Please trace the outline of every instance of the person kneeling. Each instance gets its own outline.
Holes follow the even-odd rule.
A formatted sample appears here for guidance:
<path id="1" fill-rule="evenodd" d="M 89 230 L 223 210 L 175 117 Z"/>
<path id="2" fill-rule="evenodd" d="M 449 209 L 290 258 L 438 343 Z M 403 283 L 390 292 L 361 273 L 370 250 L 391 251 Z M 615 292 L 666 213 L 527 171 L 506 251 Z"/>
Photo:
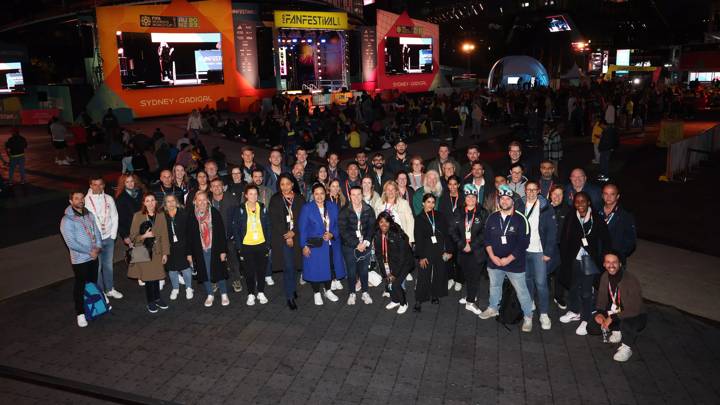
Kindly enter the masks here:
<path id="1" fill-rule="evenodd" d="M 599 324 L 606 342 L 620 345 L 612 358 L 617 361 L 625 363 L 632 355 L 631 345 L 633 347 L 638 335 L 647 325 L 647 315 L 644 308 L 640 283 L 634 275 L 625 272 L 617 253 L 609 252 L 604 255 L 603 267 L 607 270 L 601 275 L 597 296 L 595 322 Z"/>

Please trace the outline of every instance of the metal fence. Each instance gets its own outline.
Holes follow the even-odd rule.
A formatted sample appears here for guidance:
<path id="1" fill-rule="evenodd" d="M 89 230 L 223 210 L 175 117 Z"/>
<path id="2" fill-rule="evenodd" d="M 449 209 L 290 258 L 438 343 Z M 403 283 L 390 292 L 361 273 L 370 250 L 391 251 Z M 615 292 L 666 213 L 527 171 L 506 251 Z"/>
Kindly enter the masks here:
<path id="1" fill-rule="evenodd" d="M 685 181 L 690 171 L 699 165 L 701 161 L 709 159 L 712 153 L 720 149 L 720 123 L 697 135 L 674 142 L 669 144 L 667 150 L 666 177 L 668 180 L 679 179 Z"/>

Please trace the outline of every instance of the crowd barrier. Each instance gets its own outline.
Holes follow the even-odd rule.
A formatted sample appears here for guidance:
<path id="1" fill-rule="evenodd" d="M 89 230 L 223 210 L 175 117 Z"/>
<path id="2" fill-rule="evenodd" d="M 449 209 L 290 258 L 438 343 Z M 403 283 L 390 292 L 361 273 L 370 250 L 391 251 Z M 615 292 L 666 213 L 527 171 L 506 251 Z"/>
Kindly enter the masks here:
<path id="1" fill-rule="evenodd" d="M 709 159 L 712 153 L 720 149 L 720 125 L 716 125 L 695 136 L 676 141 L 668 144 L 667 151 L 666 170 L 665 177 L 669 180 L 675 179 L 678 175 L 687 176 L 688 172 L 697 166 L 701 161 Z"/>

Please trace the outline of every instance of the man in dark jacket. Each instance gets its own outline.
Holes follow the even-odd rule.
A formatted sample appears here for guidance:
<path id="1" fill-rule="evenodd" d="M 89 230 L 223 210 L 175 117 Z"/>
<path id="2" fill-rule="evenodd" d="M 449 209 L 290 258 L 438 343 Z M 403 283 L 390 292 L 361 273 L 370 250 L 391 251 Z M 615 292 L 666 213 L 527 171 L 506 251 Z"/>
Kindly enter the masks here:
<path id="1" fill-rule="evenodd" d="M 22 184 L 26 183 L 25 162 L 25 150 L 27 147 L 27 142 L 25 138 L 20 135 L 18 128 L 12 128 L 11 137 L 5 142 L 5 149 L 9 158 L 9 167 L 8 182 L 11 186 L 13 181 L 15 168 L 17 167 L 20 173 L 21 183 Z"/>
<path id="2" fill-rule="evenodd" d="M 403 140 L 398 140 L 394 146 L 395 150 L 395 154 L 389 158 L 385 166 L 390 175 L 394 176 L 397 172 L 401 170 L 407 173 L 411 173 L 410 164 L 407 152 L 407 143 Z"/>
<path id="3" fill-rule="evenodd" d="M 356 299 L 355 288 L 356 280 L 360 278 L 362 294 L 361 298 L 365 304 L 371 304 L 372 300 L 368 292 L 368 272 L 370 257 L 370 242 L 373 238 L 375 217 L 374 211 L 370 205 L 364 202 L 362 196 L 362 190 L 360 186 L 353 186 L 350 190 L 349 204 L 342 208 L 338 215 L 338 224 L 347 273 L 348 305 L 355 305 Z"/>
<path id="4" fill-rule="evenodd" d="M 383 155 L 379 153 L 374 153 L 372 160 L 372 168 L 368 175 L 372 178 L 373 182 L 373 189 L 381 196 L 383 191 L 383 186 L 385 182 L 392 179 L 392 177 L 386 168 L 385 168 Z"/>
<path id="5" fill-rule="evenodd" d="M 226 245 L 228 250 L 227 258 L 230 265 L 230 269 L 233 274 L 233 279 L 232 286 L 235 292 L 239 292 L 243 289 L 240 281 L 241 275 L 239 259 L 237 255 L 237 249 L 235 244 L 232 226 L 233 215 L 239 206 L 239 201 L 234 198 L 226 196 L 223 189 L 224 187 L 222 180 L 220 178 L 216 178 L 210 182 L 210 190 L 212 194 L 210 202 L 212 207 L 219 211 L 226 233 L 226 237 L 227 241 Z"/>
<path id="6" fill-rule="evenodd" d="M 570 175 L 570 183 L 565 188 L 565 201 L 569 206 L 573 206 L 574 202 L 574 195 L 581 191 L 587 193 L 590 197 L 591 207 L 595 210 L 599 210 L 602 205 L 601 192 L 598 186 L 587 181 L 587 177 L 585 171 L 581 168 L 574 168 Z"/>
<path id="7" fill-rule="evenodd" d="M 524 314 L 522 332 L 530 332 L 532 328 L 532 301 L 527 288 L 525 271 L 526 253 L 530 239 L 528 223 L 524 215 L 514 210 L 514 194 L 505 184 L 498 191 L 500 210 L 490 215 L 487 220 L 485 227 L 485 246 L 488 256 L 488 263 L 487 268 L 490 281 L 488 308 L 478 316 L 482 319 L 488 319 L 500 315 L 498 310 L 502 294 L 502 288 L 504 280 L 507 276 L 515 290 Z"/>
<path id="8" fill-rule="evenodd" d="M 598 210 L 599 216 L 604 220 L 607 225 L 612 249 L 617 252 L 623 265 L 625 265 L 629 256 L 633 253 L 636 247 L 636 229 L 634 216 L 619 205 L 620 192 L 616 184 L 608 183 L 602 188 L 602 198 L 604 202 L 603 208 Z"/>
<path id="9" fill-rule="evenodd" d="M 611 155 L 619 146 L 619 136 L 617 130 L 613 124 L 608 124 L 603 122 L 601 125 L 603 129 L 598 147 L 599 152 L 600 174 L 598 178 L 599 181 L 609 181 L 609 163 Z"/>

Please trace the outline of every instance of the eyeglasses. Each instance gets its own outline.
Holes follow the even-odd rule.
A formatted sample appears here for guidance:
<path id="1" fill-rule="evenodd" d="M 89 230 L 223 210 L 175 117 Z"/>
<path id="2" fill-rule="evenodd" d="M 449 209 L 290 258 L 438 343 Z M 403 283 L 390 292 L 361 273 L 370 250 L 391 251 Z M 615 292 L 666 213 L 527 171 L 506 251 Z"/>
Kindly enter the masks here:
<path id="1" fill-rule="evenodd" d="M 526 188 L 526 192 L 538 192 L 539 190 L 540 189 L 534 188 Z"/>

